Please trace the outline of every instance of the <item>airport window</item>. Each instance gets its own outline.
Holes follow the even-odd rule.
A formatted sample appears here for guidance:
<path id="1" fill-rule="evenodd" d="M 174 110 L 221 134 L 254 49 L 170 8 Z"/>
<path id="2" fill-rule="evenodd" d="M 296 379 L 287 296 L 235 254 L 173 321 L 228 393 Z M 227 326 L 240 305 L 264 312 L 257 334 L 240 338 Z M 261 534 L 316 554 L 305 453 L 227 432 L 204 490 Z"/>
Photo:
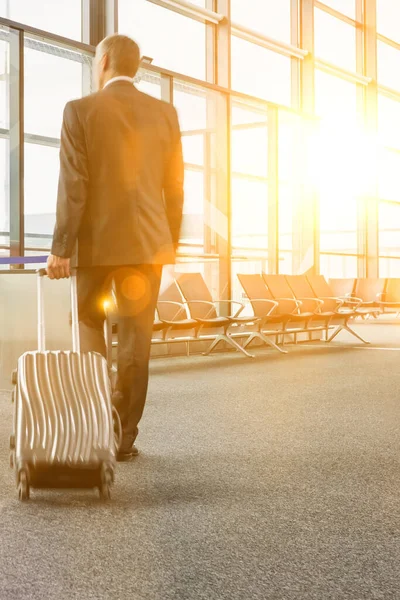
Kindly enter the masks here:
<path id="1" fill-rule="evenodd" d="M 36 133 L 45 136 L 59 138 L 61 130 L 63 112 L 65 105 L 69 100 L 82 97 L 82 63 L 57 56 L 44 51 L 25 48 L 25 132 L 32 134 Z M 53 50 L 51 46 L 43 45 L 45 49 Z"/>
<path id="2" fill-rule="evenodd" d="M 315 29 L 314 33 L 315 55 L 318 59 L 321 59 L 350 71 L 356 72 L 356 32 L 355 27 L 344 22 L 315 7 L 314 16 L 314 23 Z"/>
<path id="3" fill-rule="evenodd" d="M 9 182 L 8 160 L 9 152 L 9 139 L 0 137 L 0 247 L 9 245 Z"/>
<path id="4" fill-rule="evenodd" d="M 254 107 L 238 101 L 232 104 L 232 130 L 231 134 L 232 146 L 231 154 L 232 176 L 232 241 L 233 251 L 245 255 L 249 251 L 256 249 L 268 251 L 268 131 L 266 110 L 258 107 Z"/>
<path id="5" fill-rule="evenodd" d="M 393 200 L 400 201 L 400 188 L 398 179 L 400 171 L 400 151 L 396 151 L 389 149 L 383 148 L 379 150 L 378 168 L 379 198 L 387 200 Z"/>
<path id="6" fill-rule="evenodd" d="M 400 277 L 400 205 L 392 202 L 379 202 L 379 252 L 380 258 L 379 263 L 380 277 Z"/>
<path id="7" fill-rule="evenodd" d="M 381 145 L 393 148 L 400 149 L 400 98 L 398 102 L 379 93 L 378 98 L 378 125 L 379 141 Z"/>
<path id="8" fill-rule="evenodd" d="M 118 0 L 118 13 L 119 33 L 130 35 L 139 43 L 142 55 L 151 57 L 155 65 L 199 79 L 206 79 L 206 28 L 205 24 L 144 0 Z"/>
<path id="9" fill-rule="evenodd" d="M 378 62 L 378 83 L 389 88 L 400 91 L 400 49 L 395 48 L 379 40 L 377 41 Z"/>
<path id="10" fill-rule="evenodd" d="M 400 18 L 400 4 L 392 0 L 377 0 L 377 32 L 382 35 L 396 42 L 400 43 L 400 30 L 399 26 Z"/>
<path id="11" fill-rule="evenodd" d="M 279 0 L 279 3 L 274 0 L 236 0 L 231 0 L 231 18 L 234 23 L 245 27 L 263 34 L 274 39 L 282 41 L 289 44 L 291 40 L 291 0 Z"/>
<path id="12" fill-rule="evenodd" d="M 354 123 L 357 119 L 357 86 L 353 83 L 326 73 L 317 69 L 315 72 L 315 111 L 318 116 L 331 121 L 337 121 L 341 122 L 350 120 Z"/>
<path id="13" fill-rule="evenodd" d="M 322 0 L 323 4 L 335 10 L 352 19 L 356 19 L 356 4 L 357 0 Z"/>
<path id="14" fill-rule="evenodd" d="M 236 37 L 232 35 L 232 86 L 234 90 L 279 104 L 290 106 L 291 102 L 291 59 L 287 57 Z"/>
<path id="15" fill-rule="evenodd" d="M 0 4 L 0 17 L 4 17 L 12 20 L 21 23 L 74 40 L 82 40 L 82 0 L 3 0 Z"/>
<path id="16" fill-rule="evenodd" d="M 27 248 L 50 248 L 51 240 L 54 228 L 58 181 L 59 163 L 59 149 L 52 147 L 30 143 L 25 143 L 25 174 L 24 178 L 25 196 L 25 244 Z"/>

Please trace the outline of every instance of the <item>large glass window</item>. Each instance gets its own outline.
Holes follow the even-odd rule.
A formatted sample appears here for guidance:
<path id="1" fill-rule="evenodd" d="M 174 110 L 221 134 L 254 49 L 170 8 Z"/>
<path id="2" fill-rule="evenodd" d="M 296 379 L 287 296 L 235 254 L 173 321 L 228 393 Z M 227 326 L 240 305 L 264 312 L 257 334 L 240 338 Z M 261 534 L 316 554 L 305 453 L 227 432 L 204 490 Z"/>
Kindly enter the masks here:
<path id="1" fill-rule="evenodd" d="M 9 62 L 9 46 L 8 42 L 0 40 L 0 128 L 8 128 L 9 113 L 8 106 L 8 82 L 10 69 Z M 1 28 L 0 32 L 2 32 Z"/>
<path id="2" fill-rule="evenodd" d="M 64 37 L 78 40 L 82 40 L 82 0 L 8 0 L 0 3 L 0 17 L 4 17 L 42 30 L 57 34 Z"/>
<path id="3" fill-rule="evenodd" d="M 356 17 L 356 0 L 322 0 L 322 3 L 347 16 L 353 19 L 357 18 Z M 388 0 L 389 2 L 392 0 Z"/>
<path id="4" fill-rule="evenodd" d="M 9 176 L 10 172 L 9 163 L 9 135 L 8 131 L 9 127 L 9 80 L 10 68 L 9 43 L 5 41 L 0 41 L 0 255 L 8 254 L 9 240 L 9 232 L 10 228 L 9 211 L 10 185 Z M 0 33 L 7 35 L 6 31 L 0 28 Z"/>
<path id="5" fill-rule="evenodd" d="M 291 40 L 291 0 L 261 0 L 231 0 L 231 17 L 233 22 L 261 33 L 269 37 L 289 43 Z"/>
<path id="6" fill-rule="evenodd" d="M 399 184 L 400 164 L 400 151 L 395 151 L 383 148 L 379 152 L 378 171 L 379 193 L 379 198 L 387 200 L 393 200 L 400 201 L 400 188 Z"/>
<path id="7" fill-rule="evenodd" d="M 266 253 L 268 249 L 268 139 L 267 116 L 265 108 L 245 104 L 235 100 L 232 104 L 231 162 L 232 166 L 232 204 L 231 208 L 232 246 L 234 254 L 246 255 L 257 250 Z"/>
<path id="8" fill-rule="evenodd" d="M 152 58 L 154 64 L 195 78 L 206 79 L 206 25 L 195 20 L 159 6 L 145 0 L 118 0 L 118 12 L 119 33 L 130 35 L 138 42 L 141 48 L 141 53 Z"/>
<path id="9" fill-rule="evenodd" d="M 319 197 L 320 253 L 331 255 L 358 255 L 358 227 L 360 204 L 363 190 L 361 184 L 365 175 L 363 167 L 366 163 L 364 157 L 363 139 L 355 129 L 338 127 L 336 123 L 322 122 L 320 128 L 315 153 L 314 167 Z M 321 264 L 325 265 L 325 274 L 334 277 L 333 273 L 326 272 L 331 268 L 337 273 L 340 266 L 346 267 L 346 273 L 350 269 L 349 265 L 357 264 L 352 261 L 334 260 L 330 257 L 322 262 L 321 256 Z M 344 272 L 336 276 L 343 277 L 348 276 Z M 358 156 L 359 160 L 355 163 L 354 156 Z"/>
<path id="10" fill-rule="evenodd" d="M 194 253 L 204 252 L 208 254 L 218 252 L 217 236 L 227 237 L 227 217 L 223 213 L 224 208 L 220 206 L 217 192 L 220 182 L 217 167 L 217 151 L 219 140 L 217 132 L 217 123 L 220 118 L 219 126 L 223 135 L 224 127 L 224 116 L 226 122 L 226 103 L 224 97 L 217 93 L 175 80 L 174 85 L 174 104 L 178 112 L 182 133 L 182 139 L 185 168 L 185 193 L 184 214 L 181 235 L 181 247 L 185 252 Z"/>
<path id="11" fill-rule="evenodd" d="M 306 210 L 302 202 L 300 179 L 303 169 L 299 157 L 300 147 L 305 153 L 305 146 L 302 139 L 303 131 L 301 120 L 294 114 L 284 111 L 279 111 L 278 128 L 278 226 L 279 252 L 279 272 L 286 274 L 296 273 L 301 258 L 299 253 L 301 245 L 302 222 L 309 217 L 312 221 L 312 215 L 305 216 Z"/>
<path id="12" fill-rule="evenodd" d="M 158 99 L 161 99 L 161 77 L 156 74 L 145 71 L 141 69 L 137 75 L 135 79 L 135 85 L 140 91 L 152 96 Z"/>
<path id="13" fill-rule="evenodd" d="M 378 97 L 378 125 L 379 141 L 381 145 L 393 148 L 400 149 L 400 102 L 379 94 Z"/>
<path id="14" fill-rule="evenodd" d="M 58 55 L 52 53 L 56 51 L 52 46 L 40 44 L 37 49 L 25 48 L 25 133 L 37 133 L 44 136 L 60 138 L 63 110 L 68 101 L 82 96 L 82 57 L 74 53 L 69 54 L 80 60 L 71 60 Z"/>
<path id="15" fill-rule="evenodd" d="M 357 106 L 357 85 L 337 77 L 333 76 L 317 69 L 315 72 L 315 110 L 318 115 L 326 120 L 343 122 L 344 121 L 349 121 L 355 124 L 358 119 Z"/>
<path id="16" fill-rule="evenodd" d="M 314 16 L 314 25 L 315 29 L 314 34 L 315 53 L 316 57 L 351 71 L 356 71 L 356 32 L 355 27 L 348 24 L 315 7 Z"/>
<path id="17" fill-rule="evenodd" d="M 400 43 L 400 29 L 399 25 L 400 21 L 400 3 L 392 0 L 377 0 L 377 29 L 378 33 L 388 38 Z"/>
<path id="18" fill-rule="evenodd" d="M 257 45 L 232 36 L 232 86 L 234 90 L 277 103 L 290 106 L 291 102 L 291 59 Z"/>
<path id="19" fill-rule="evenodd" d="M 400 204 L 389 202 L 380 202 L 379 207 L 379 253 L 380 257 L 379 264 L 379 272 L 381 277 L 400 277 Z"/>
<path id="20" fill-rule="evenodd" d="M 25 200 L 24 204 L 25 220 L 25 245 L 27 249 L 49 247 L 54 228 L 59 168 L 59 141 L 61 130 L 64 106 L 69 100 L 81 97 L 85 92 L 89 92 L 91 83 L 90 58 L 65 49 L 27 39 L 25 50 L 25 128 L 26 135 L 25 152 Z"/>
<path id="21" fill-rule="evenodd" d="M 9 171 L 8 167 L 9 163 L 9 139 L 0 137 L 0 246 L 9 246 L 9 229 L 10 225 L 9 220 Z"/>
<path id="22" fill-rule="evenodd" d="M 396 90 L 400 90 L 400 50 L 397 49 L 379 40 L 377 41 L 378 62 L 378 83 L 382 85 Z"/>

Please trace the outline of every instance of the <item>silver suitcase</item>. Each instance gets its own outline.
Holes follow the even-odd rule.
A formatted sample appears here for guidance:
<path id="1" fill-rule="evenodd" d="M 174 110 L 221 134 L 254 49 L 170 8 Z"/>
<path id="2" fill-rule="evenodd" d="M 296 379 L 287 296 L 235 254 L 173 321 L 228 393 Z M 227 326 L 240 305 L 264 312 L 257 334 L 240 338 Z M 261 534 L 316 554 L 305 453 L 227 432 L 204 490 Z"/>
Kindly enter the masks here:
<path id="1" fill-rule="evenodd" d="M 46 271 L 42 269 L 38 273 L 38 351 L 28 352 L 19 357 L 17 370 L 13 373 L 14 393 L 14 432 L 10 439 L 10 462 L 15 471 L 18 496 L 21 501 L 28 500 L 31 488 L 99 488 L 101 499 L 108 500 L 113 481 L 116 461 L 116 431 L 119 427 L 118 416 L 111 403 L 111 389 L 107 361 L 99 353 L 79 353 L 79 338 L 76 284 L 76 275 L 71 276 L 71 300 L 73 351 L 45 351 L 45 339 L 43 281 Z"/>

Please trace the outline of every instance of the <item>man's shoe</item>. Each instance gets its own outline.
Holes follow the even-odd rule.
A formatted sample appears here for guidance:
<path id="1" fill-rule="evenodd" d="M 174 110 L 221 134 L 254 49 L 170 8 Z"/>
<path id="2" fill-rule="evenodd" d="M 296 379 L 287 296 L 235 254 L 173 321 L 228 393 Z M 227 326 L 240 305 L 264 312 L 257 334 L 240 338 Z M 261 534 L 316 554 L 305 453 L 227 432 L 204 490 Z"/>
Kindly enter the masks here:
<path id="1" fill-rule="evenodd" d="M 136 446 L 134 444 L 132 447 L 126 450 L 120 451 L 117 453 L 117 457 L 116 457 L 118 462 L 125 462 L 129 461 L 135 457 L 139 454 L 139 452 Z"/>

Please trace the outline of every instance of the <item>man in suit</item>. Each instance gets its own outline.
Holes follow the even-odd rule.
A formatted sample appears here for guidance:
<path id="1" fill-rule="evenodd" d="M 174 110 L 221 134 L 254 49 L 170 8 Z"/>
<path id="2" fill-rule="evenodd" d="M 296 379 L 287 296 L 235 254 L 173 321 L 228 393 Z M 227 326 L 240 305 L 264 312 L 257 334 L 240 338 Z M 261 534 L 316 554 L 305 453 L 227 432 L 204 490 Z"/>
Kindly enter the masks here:
<path id="1" fill-rule="evenodd" d="M 59 183 L 56 222 L 51 253 L 47 265 L 49 277 L 57 279 L 70 276 L 70 267 L 77 267 L 78 306 L 81 350 L 106 353 L 104 334 L 104 298 L 113 283 L 118 309 L 118 371 L 113 400 L 121 418 L 123 437 L 117 459 L 128 460 L 138 453 L 134 445 L 147 394 L 149 361 L 153 322 L 163 265 L 173 263 L 178 245 L 183 206 L 183 163 L 180 131 L 176 111 L 172 106 L 140 92 L 132 83 L 140 63 L 140 51 L 136 43 L 126 36 L 112 35 L 101 42 L 97 48 L 94 66 L 99 92 L 69 103 L 65 106 L 61 138 Z"/>

